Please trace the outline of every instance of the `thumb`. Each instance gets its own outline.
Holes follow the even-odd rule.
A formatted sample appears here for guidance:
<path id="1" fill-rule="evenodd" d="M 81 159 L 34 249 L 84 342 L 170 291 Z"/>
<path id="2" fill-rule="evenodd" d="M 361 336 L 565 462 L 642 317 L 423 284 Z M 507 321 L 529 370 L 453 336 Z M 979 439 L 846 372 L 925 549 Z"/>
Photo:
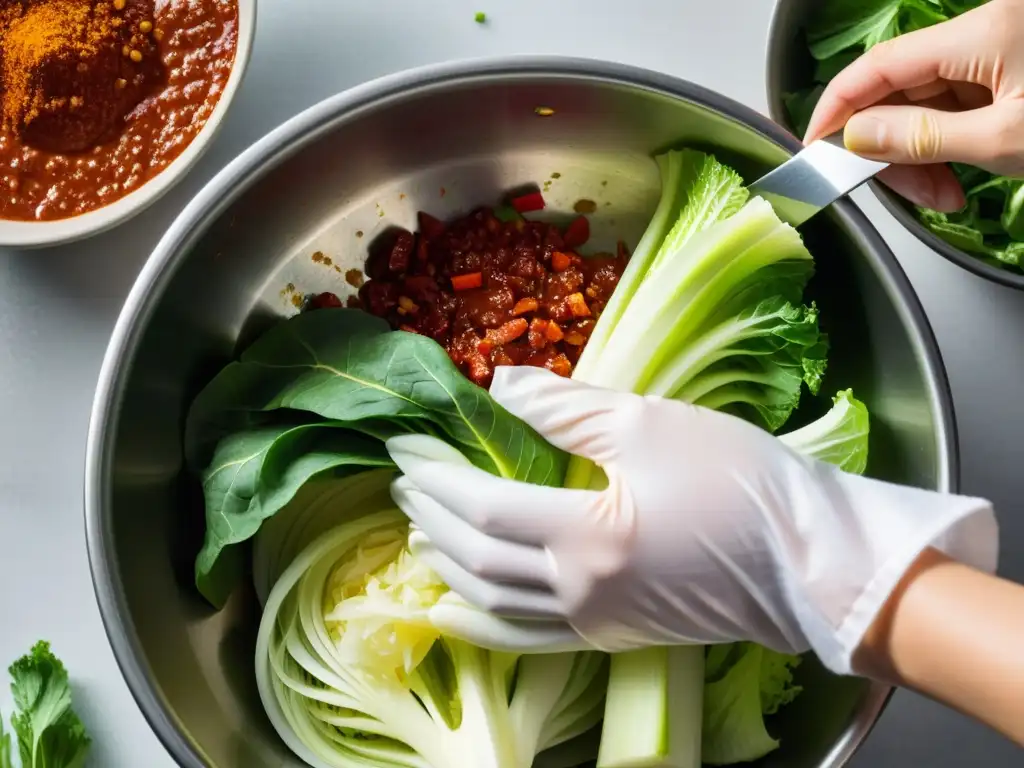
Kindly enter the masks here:
<path id="1" fill-rule="evenodd" d="M 1008 131 L 1011 122 L 1005 104 L 997 104 L 969 111 L 952 112 L 920 106 L 898 106 L 884 105 L 869 108 L 852 116 L 845 126 L 844 141 L 848 150 L 870 158 L 905 165 L 924 165 L 949 162 L 958 162 L 978 166 L 997 173 L 1009 172 L 1000 165 L 1021 161 L 1013 156 L 1024 152 L 1024 139 L 1020 138 L 1019 127 Z"/>
<path id="2" fill-rule="evenodd" d="M 600 388 L 562 377 L 543 369 L 526 366 L 501 366 L 496 369 L 489 394 L 502 406 L 529 425 L 557 448 L 603 465 L 615 457 L 618 442 L 614 436 L 623 420 L 622 412 L 642 405 L 643 399 L 638 396 Z"/>

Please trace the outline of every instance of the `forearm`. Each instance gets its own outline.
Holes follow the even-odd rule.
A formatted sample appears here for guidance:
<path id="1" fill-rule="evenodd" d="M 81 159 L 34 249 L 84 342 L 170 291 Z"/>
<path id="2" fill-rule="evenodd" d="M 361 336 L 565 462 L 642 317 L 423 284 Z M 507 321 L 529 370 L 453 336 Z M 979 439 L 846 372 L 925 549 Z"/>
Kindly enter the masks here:
<path id="1" fill-rule="evenodd" d="M 864 639 L 855 662 L 860 673 L 918 691 L 995 728 L 1024 746 L 1024 587 L 972 569 L 929 549 L 908 573 Z"/>

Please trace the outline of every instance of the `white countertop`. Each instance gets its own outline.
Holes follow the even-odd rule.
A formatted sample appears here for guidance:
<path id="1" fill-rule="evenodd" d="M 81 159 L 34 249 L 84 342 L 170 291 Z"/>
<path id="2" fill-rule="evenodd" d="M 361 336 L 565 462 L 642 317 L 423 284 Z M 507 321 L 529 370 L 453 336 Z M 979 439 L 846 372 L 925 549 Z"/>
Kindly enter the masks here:
<path id="1" fill-rule="evenodd" d="M 171 768 L 173 764 L 141 716 L 122 679 L 106 641 L 93 594 L 84 541 L 82 482 L 86 429 L 96 376 L 112 325 L 136 273 L 167 224 L 202 183 L 243 148 L 294 113 L 346 87 L 400 69 L 457 58 L 518 53 L 543 53 L 598 57 L 656 69 L 697 82 L 764 111 L 763 54 L 772 0 L 517 0 L 384 0 L 378 3 L 349 0 L 260 0 L 258 33 L 249 73 L 219 139 L 189 177 L 153 209 L 115 231 L 82 244 L 44 251 L 0 253 L 0 665 L 5 666 L 40 638 L 48 638 L 71 672 L 76 706 L 94 739 L 91 768 Z M 964 491 L 994 498 L 1002 518 L 1004 573 L 1024 581 L 1024 519 L 1019 519 L 1020 457 L 1024 411 L 1019 394 L 1024 378 L 1024 295 L 984 282 L 940 259 L 895 225 L 868 192 L 856 195 L 899 257 L 930 313 L 951 377 L 960 428 Z M 1000 738 L 946 710 L 908 694 L 899 694 L 853 765 L 878 767 L 983 765 L 989 768 L 1020 765 L 1021 753 Z M 6 682 L 0 682 L 0 710 L 10 713 Z M 487 25 L 474 23 L 476 11 L 487 12 Z"/>

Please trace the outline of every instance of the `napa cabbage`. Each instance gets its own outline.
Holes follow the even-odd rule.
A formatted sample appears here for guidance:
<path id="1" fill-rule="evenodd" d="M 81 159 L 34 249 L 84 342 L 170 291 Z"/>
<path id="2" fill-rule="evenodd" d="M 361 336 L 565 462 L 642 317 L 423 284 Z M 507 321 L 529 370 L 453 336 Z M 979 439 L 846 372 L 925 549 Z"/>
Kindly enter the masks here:
<path id="1" fill-rule="evenodd" d="M 526 482 L 575 488 L 602 487 L 601 469 L 555 448 L 461 375 L 441 347 L 429 338 L 390 330 L 385 322 L 353 309 L 322 309 L 287 319 L 269 329 L 211 381 L 193 403 L 186 425 L 186 457 L 203 484 L 208 527 L 195 570 L 197 587 L 215 607 L 222 605 L 244 577 L 246 546 L 252 544 L 252 579 L 263 610 L 257 642 L 256 673 L 260 696 L 275 729 L 294 752 L 311 765 L 422 768 L 567 768 L 596 757 L 600 768 L 696 768 L 702 762 L 753 760 L 778 746 L 764 720 L 800 691 L 790 676 L 798 661 L 746 644 L 717 648 L 656 648 L 609 657 L 596 651 L 518 655 L 485 650 L 439 632 L 431 621 L 432 611 L 449 610 L 469 625 L 483 617 L 412 556 L 407 543 L 409 524 L 387 492 L 396 471 L 382 443 L 397 434 L 425 434 L 441 439 L 482 470 Z M 818 393 L 826 373 L 827 339 L 819 329 L 819 309 L 803 297 L 815 263 L 796 232 L 780 220 L 765 200 L 750 198 L 740 176 L 709 154 L 683 149 L 658 156 L 663 196 L 579 362 L 574 377 L 597 386 L 680 399 L 737 415 L 778 434 L 806 392 Z M 855 472 L 864 471 L 869 419 L 864 406 L 844 390 L 821 419 L 781 437 L 793 450 Z"/>

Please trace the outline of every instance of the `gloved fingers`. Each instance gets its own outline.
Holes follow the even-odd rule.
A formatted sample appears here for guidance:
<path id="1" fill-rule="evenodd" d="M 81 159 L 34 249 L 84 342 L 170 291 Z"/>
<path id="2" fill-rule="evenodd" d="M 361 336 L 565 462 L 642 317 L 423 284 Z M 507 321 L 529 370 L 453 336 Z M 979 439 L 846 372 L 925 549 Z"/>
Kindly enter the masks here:
<path id="1" fill-rule="evenodd" d="M 563 450 L 603 465 L 613 460 L 619 451 L 615 434 L 621 421 L 622 408 L 629 402 L 643 402 L 637 395 L 619 393 L 574 381 L 539 368 L 526 366 L 498 366 L 489 393 L 507 410 L 530 425 L 550 443 Z"/>
<path id="2" fill-rule="evenodd" d="M 413 550 L 427 540 L 468 572 L 487 581 L 522 585 L 551 589 L 555 574 L 552 562 L 545 550 L 488 536 L 478 531 L 430 498 L 419 492 L 404 477 L 392 484 L 392 496 L 396 504 L 421 529 L 410 534 L 410 546 Z"/>
<path id="3" fill-rule="evenodd" d="M 385 446 L 391 453 L 392 449 L 404 455 L 407 454 L 426 461 L 431 461 L 437 464 L 449 464 L 454 466 L 473 467 L 472 463 L 458 450 L 443 440 L 433 436 L 424 434 L 405 434 L 386 439 Z"/>
<path id="4" fill-rule="evenodd" d="M 598 494 L 590 491 L 562 489 L 530 484 L 497 477 L 472 466 L 457 465 L 436 460 L 437 447 L 419 440 L 406 440 L 404 436 L 390 439 L 386 444 L 390 455 L 409 483 L 425 495 L 484 534 L 524 544 L 542 546 L 568 529 L 587 524 L 590 511 L 598 502 Z M 408 489 L 403 483 L 398 489 Z M 422 452 L 425 446 L 429 453 Z"/>
<path id="5" fill-rule="evenodd" d="M 431 569 L 455 592 L 464 598 L 467 602 L 483 611 L 510 618 L 551 620 L 565 618 L 558 599 L 553 593 L 514 586 L 491 583 L 471 574 L 438 549 L 425 537 L 410 536 L 410 551 Z"/>
<path id="6" fill-rule="evenodd" d="M 564 621 L 537 621 L 503 618 L 486 613 L 460 601 L 444 599 L 429 610 L 430 622 L 444 634 L 458 638 L 488 650 L 530 654 L 575 652 L 594 649 Z"/>

